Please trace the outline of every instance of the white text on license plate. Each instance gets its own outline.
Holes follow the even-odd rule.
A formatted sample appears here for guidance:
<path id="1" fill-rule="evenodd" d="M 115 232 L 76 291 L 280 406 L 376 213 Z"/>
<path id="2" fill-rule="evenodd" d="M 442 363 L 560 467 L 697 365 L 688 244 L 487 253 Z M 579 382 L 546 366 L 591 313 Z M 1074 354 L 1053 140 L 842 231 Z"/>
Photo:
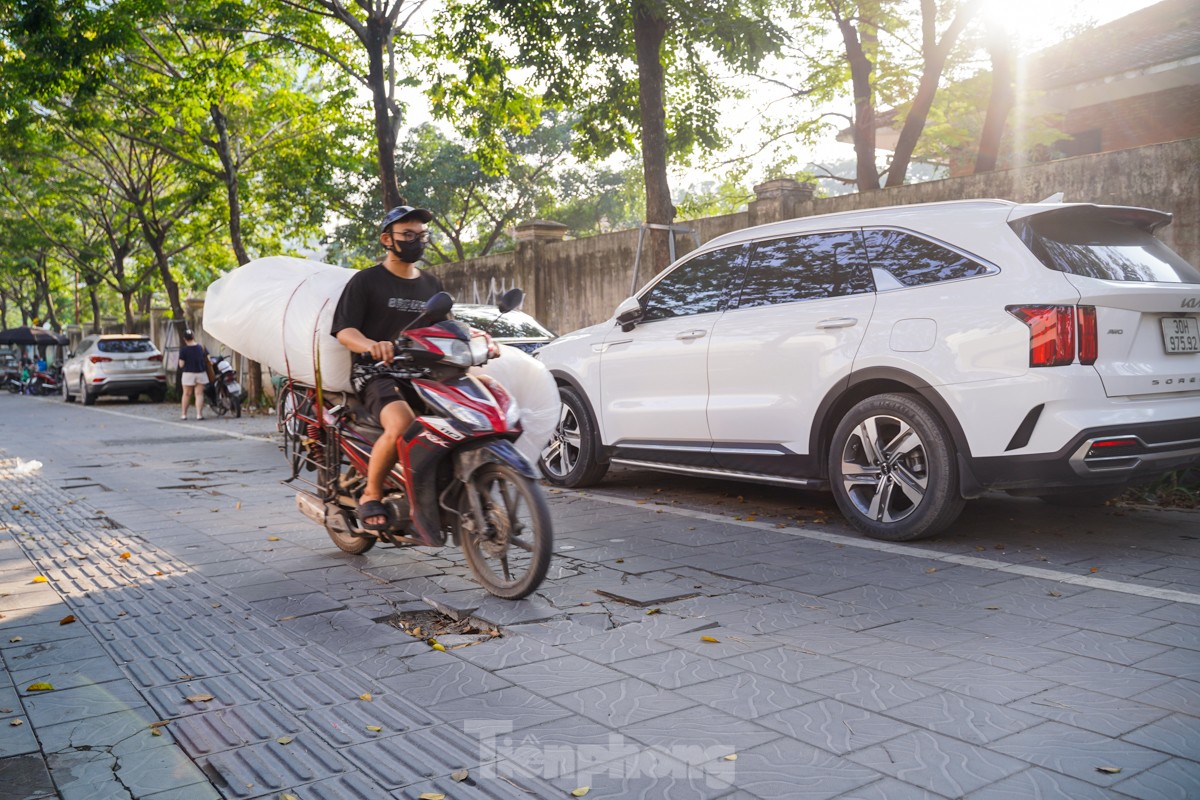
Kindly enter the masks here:
<path id="1" fill-rule="evenodd" d="M 1162 329 L 1164 346 L 1167 354 L 1200 352 L 1200 323 L 1195 318 L 1187 317 L 1169 317 L 1160 319 Z"/>

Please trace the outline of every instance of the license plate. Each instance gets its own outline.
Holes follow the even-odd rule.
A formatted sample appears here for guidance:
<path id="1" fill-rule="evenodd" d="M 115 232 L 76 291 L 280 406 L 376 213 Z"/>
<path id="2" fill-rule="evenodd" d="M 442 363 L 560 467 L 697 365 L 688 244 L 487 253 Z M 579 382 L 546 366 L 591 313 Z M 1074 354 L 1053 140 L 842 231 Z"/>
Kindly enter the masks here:
<path id="1" fill-rule="evenodd" d="M 1200 323 L 1195 318 L 1187 317 L 1170 317 L 1160 319 L 1162 328 L 1164 347 L 1167 354 L 1192 353 L 1200 352 Z"/>

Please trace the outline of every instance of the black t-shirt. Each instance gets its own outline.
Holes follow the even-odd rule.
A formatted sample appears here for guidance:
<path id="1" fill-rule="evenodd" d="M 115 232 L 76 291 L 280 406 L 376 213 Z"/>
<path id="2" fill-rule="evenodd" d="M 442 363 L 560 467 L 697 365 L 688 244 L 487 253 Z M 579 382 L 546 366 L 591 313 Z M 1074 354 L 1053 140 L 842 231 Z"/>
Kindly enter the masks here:
<path id="1" fill-rule="evenodd" d="M 393 341 L 405 326 L 411 322 L 424 310 L 425 302 L 442 288 L 441 280 L 429 272 L 421 271 L 417 278 L 409 279 L 397 277 L 380 263 L 354 275 L 346 285 L 335 310 L 331 331 L 334 336 L 343 329 L 354 328 L 370 339 L 377 341 Z"/>
<path id="2" fill-rule="evenodd" d="M 192 373 L 202 373 L 208 371 L 205 364 L 206 358 L 206 352 L 202 345 L 198 343 L 181 347 L 179 353 L 179 359 L 183 362 L 182 371 Z"/>

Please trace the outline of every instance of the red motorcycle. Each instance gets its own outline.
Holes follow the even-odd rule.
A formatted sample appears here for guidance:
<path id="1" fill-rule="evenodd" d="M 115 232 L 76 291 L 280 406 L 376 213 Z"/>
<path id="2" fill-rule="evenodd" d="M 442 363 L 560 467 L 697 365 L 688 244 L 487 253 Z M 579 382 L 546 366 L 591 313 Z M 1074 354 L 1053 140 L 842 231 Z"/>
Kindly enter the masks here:
<path id="1" fill-rule="evenodd" d="M 383 432 L 352 393 L 330 392 L 289 380 L 280 388 L 277 406 L 278 424 L 292 472 L 288 482 L 299 480 L 309 487 L 297 493 L 297 505 L 304 514 L 325 527 L 335 545 L 347 553 L 364 554 L 380 541 L 397 546 L 444 546 L 448 538 L 463 549 L 469 568 L 488 592 L 507 599 L 523 598 L 539 587 L 547 572 L 552 549 L 552 531 L 548 507 L 536 481 L 539 475 L 511 443 L 522 434 L 517 403 L 497 381 L 468 371 L 500 353 L 488 334 L 448 318 L 453 301 L 444 291 L 431 298 L 421 316 L 396 340 L 394 361 L 373 368 L 408 381 L 423 408 L 413 407 L 417 417 L 397 442 L 398 462 L 386 479 L 383 501 L 389 516 L 386 530 L 367 530 L 360 523 L 357 512 L 373 444 Z M 497 304 L 504 312 L 520 305 L 523 293 L 513 289 Z"/>

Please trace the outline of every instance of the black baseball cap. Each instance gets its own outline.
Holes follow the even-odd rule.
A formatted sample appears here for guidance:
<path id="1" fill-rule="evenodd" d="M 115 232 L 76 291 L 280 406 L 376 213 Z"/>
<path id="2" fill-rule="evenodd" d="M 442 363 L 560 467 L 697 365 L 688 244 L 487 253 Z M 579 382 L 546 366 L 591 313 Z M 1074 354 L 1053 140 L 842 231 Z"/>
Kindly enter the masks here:
<path id="1" fill-rule="evenodd" d="M 427 223 L 433 219 L 433 214 L 428 210 L 405 205 L 401 205 L 390 209 L 385 215 L 381 223 L 381 232 L 386 232 L 393 223 L 411 218 Z"/>

